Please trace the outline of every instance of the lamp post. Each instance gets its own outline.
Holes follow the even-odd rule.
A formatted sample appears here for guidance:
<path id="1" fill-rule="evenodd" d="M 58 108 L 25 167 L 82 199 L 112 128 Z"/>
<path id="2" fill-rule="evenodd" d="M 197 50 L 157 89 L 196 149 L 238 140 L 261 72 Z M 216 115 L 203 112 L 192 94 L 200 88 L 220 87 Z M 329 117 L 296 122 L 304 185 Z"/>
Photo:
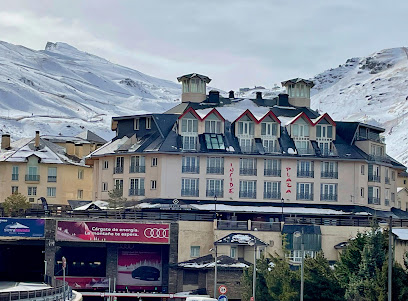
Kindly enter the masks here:
<path id="1" fill-rule="evenodd" d="M 253 297 L 252 301 L 255 301 L 256 299 L 255 294 L 256 296 L 256 253 L 257 249 L 256 240 L 255 238 L 249 242 L 249 245 L 254 246 L 254 256 L 253 273 L 253 280 L 252 293 L 252 297 Z"/>
<path id="2" fill-rule="evenodd" d="M 389 223 L 389 237 L 388 256 L 388 301 L 391 301 L 392 299 L 392 271 L 393 259 L 392 240 L 392 216 L 390 216 Z"/>
<path id="3" fill-rule="evenodd" d="M 281 222 L 284 222 L 284 215 L 283 208 L 284 202 L 284 198 L 281 198 L 281 210 L 282 208 L 281 215 Z"/>
<path id="4" fill-rule="evenodd" d="M 217 242 L 215 239 L 214 247 L 215 251 L 214 268 L 214 297 L 216 300 L 217 296 Z M 215 193 L 214 193 L 215 211 L 215 217 L 216 229 L 218 228 L 217 213 L 217 197 Z"/>
<path id="5" fill-rule="evenodd" d="M 304 230 L 303 227 L 301 232 L 297 231 L 294 234 L 294 236 L 298 238 L 300 237 L 301 239 L 301 279 L 300 296 L 300 301 L 303 301 L 304 297 L 304 237 L 303 239 L 304 234 Z"/>

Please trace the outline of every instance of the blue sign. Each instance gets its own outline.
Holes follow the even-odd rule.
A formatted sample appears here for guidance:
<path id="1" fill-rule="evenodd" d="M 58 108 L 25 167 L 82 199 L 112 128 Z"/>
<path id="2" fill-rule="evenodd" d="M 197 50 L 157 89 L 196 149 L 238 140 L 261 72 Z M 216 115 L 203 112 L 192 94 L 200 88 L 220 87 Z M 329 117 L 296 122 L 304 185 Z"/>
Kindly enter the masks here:
<path id="1" fill-rule="evenodd" d="M 226 295 L 221 295 L 218 297 L 218 301 L 228 301 L 228 299 Z"/>
<path id="2" fill-rule="evenodd" d="M 14 218 L 0 218 L 0 236 L 13 237 L 44 237 L 44 232 L 45 220 L 41 219 L 36 219 Z"/>

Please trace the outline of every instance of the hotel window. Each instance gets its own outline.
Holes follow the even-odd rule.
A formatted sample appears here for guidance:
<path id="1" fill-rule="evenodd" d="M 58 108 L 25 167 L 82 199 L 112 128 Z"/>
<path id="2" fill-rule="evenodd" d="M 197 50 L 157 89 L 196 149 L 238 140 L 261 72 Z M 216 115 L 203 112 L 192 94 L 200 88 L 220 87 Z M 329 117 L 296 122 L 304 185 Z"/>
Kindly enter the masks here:
<path id="1" fill-rule="evenodd" d="M 48 174 L 47 181 L 50 182 L 57 182 L 57 168 L 55 167 L 49 167 L 48 170 Z"/>
<path id="2" fill-rule="evenodd" d="M 151 129 L 151 117 L 146 117 L 146 129 Z"/>
<path id="3" fill-rule="evenodd" d="M 298 154 L 302 155 L 303 154 L 312 154 L 312 150 L 310 146 L 310 142 L 307 140 L 295 140 L 295 146 L 298 152 Z"/>
<path id="4" fill-rule="evenodd" d="M 109 167 L 109 161 L 105 160 L 104 162 L 103 169 L 108 169 Z"/>
<path id="5" fill-rule="evenodd" d="M 281 163 L 280 159 L 265 159 L 264 162 L 264 176 L 271 176 L 280 177 L 281 175 Z"/>
<path id="6" fill-rule="evenodd" d="M 391 171 L 391 180 L 394 181 L 395 181 L 395 171 Z M 404 179 L 404 185 L 406 183 Z"/>
<path id="7" fill-rule="evenodd" d="M 239 197 L 242 198 L 251 198 L 255 199 L 256 197 L 256 181 L 240 181 L 239 192 Z"/>
<path id="8" fill-rule="evenodd" d="M 330 125 L 317 125 L 316 128 L 316 134 L 317 140 L 324 138 L 328 138 L 332 139 L 333 133 L 333 127 Z"/>
<path id="9" fill-rule="evenodd" d="M 158 158 L 157 157 L 153 157 L 151 160 L 151 165 L 152 167 L 156 167 L 158 164 Z"/>
<path id="10" fill-rule="evenodd" d="M 221 132 L 221 121 L 219 120 L 206 120 L 205 123 L 205 133 L 209 133 L 220 134 Z"/>
<path id="11" fill-rule="evenodd" d="M 139 130 L 139 125 L 140 121 L 139 118 L 135 118 L 134 121 L 134 130 Z"/>
<path id="12" fill-rule="evenodd" d="M 240 146 L 242 152 L 251 152 L 252 150 L 253 141 L 254 135 L 254 122 L 252 121 L 239 121 L 238 124 L 238 133 L 237 137 L 239 138 L 239 142 Z"/>
<path id="13" fill-rule="evenodd" d="M 107 190 L 108 192 L 108 183 L 107 182 L 103 182 L 102 185 L 102 191 L 106 192 Z"/>
<path id="14" fill-rule="evenodd" d="M 242 175 L 251 175 L 256 176 L 257 174 L 257 159 L 253 158 L 240 158 L 240 169 L 239 174 Z"/>
<path id="15" fill-rule="evenodd" d="M 333 161 L 325 161 L 321 162 L 321 178 L 328 178 L 337 179 L 338 177 L 338 163 Z"/>
<path id="16" fill-rule="evenodd" d="M 309 137 L 309 126 L 306 124 L 296 124 L 292 125 L 292 137 Z"/>
<path id="17" fill-rule="evenodd" d="M 155 180 L 151 180 L 151 190 L 156 190 L 157 188 L 157 181 Z"/>
<path id="18" fill-rule="evenodd" d="M 364 189 L 362 186 L 360 189 L 360 196 L 363 197 L 364 197 Z"/>
<path id="19" fill-rule="evenodd" d="M 199 179 L 195 178 L 183 178 L 182 180 L 181 195 L 184 196 L 191 196 L 198 197 L 199 195 Z"/>
<path id="20" fill-rule="evenodd" d="M 181 133 L 183 146 L 183 150 L 197 150 L 198 130 L 198 120 L 196 119 L 183 118 L 181 121 Z"/>
<path id="21" fill-rule="evenodd" d="M 145 173 L 145 156 L 131 156 L 130 161 L 130 165 L 129 172 L 132 173 Z"/>
<path id="22" fill-rule="evenodd" d="M 123 179 L 115 179 L 114 181 L 115 185 L 115 189 L 123 190 Z"/>
<path id="23" fill-rule="evenodd" d="M 275 122 L 262 122 L 261 125 L 261 136 L 265 136 L 270 137 L 277 136 L 278 126 L 279 125 Z"/>
<path id="24" fill-rule="evenodd" d="M 207 173 L 210 174 L 224 174 L 224 158 L 222 157 L 208 157 L 207 160 Z"/>
<path id="25" fill-rule="evenodd" d="M 82 180 L 84 176 L 84 170 L 83 169 L 79 169 L 78 172 L 78 179 L 81 179 Z"/>
<path id="26" fill-rule="evenodd" d="M 17 166 L 13 166 L 12 169 L 12 181 L 18 181 L 19 179 L 19 167 Z"/>
<path id="27" fill-rule="evenodd" d="M 11 189 L 11 193 L 14 194 L 18 193 L 18 186 L 12 186 Z"/>
<path id="28" fill-rule="evenodd" d="M 50 197 L 55 197 L 56 195 L 56 187 L 47 187 L 47 196 Z"/>
<path id="29" fill-rule="evenodd" d="M 297 183 L 297 200 L 313 200 L 313 183 Z"/>
<path id="30" fill-rule="evenodd" d="M 306 177 L 313 178 L 314 176 L 314 165 L 313 161 L 297 161 L 297 176 L 300 177 Z"/>
<path id="31" fill-rule="evenodd" d="M 266 153 L 276 153 L 280 151 L 279 144 L 278 140 L 276 139 L 262 139 L 263 146 Z"/>
<path id="32" fill-rule="evenodd" d="M 365 165 L 361 165 L 361 175 L 364 175 L 365 173 Z"/>
<path id="33" fill-rule="evenodd" d="M 378 165 L 369 164 L 368 167 L 368 181 L 373 182 L 381 182 L 381 177 L 380 173 L 381 167 Z"/>
<path id="34" fill-rule="evenodd" d="M 381 203 L 381 194 L 380 187 L 370 186 L 368 188 L 368 204 L 373 204 L 380 205 Z"/>
<path id="35" fill-rule="evenodd" d="M 236 259 L 237 257 L 237 247 L 233 246 L 231 246 L 230 251 L 230 257 Z"/>
<path id="36" fill-rule="evenodd" d="M 83 190 L 77 190 L 77 199 L 82 199 L 83 197 Z"/>
<path id="37" fill-rule="evenodd" d="M 337 201 L 337 184 L 332 184 L 322 183 L 321 186 L 321 191 L 320 200 L 323 201 Z"/>
<path id="38" fill-rule="evenodd" d="M 37 187 L 28 187 L 28 195 L 31 196 L 36 196 L 37 194 Z"/>
<path id="39" fill-rule="evenodd" d="M 276 182 L 269 181 L 265 181 L 264 184 L 264 199 L 281 199 L 281 182 L 275 181 Z"/>
<path id="40" fill-rule="evenodd" d="M 200 257 L 200 246 L 191 246 L 190 251 L 190 257 L 194 258 L 199 257 Z"/>
<path id="41" fill-rule="evenodd" d="M 143 196 L 145 195 L 145 191 L 144 178 L 133 178 L 135 179 L 130 179 L 129 196 Z"/>
<path id="42" fill-rule="evenodd" d="M 218 197 L 222 198 L 223 196 L 223 192 L 224 180 L 222 179 L 207 179 L 207 183 L 206 194 L 207 197 Z"/>
<path id="43" fill-rule="evenodd" d="M 384 201 L 385 205 L 386 206 L 390 206 L 390 196 L 391 192 L 390 194 L 390 189 L 385 189 L 385 203 Z"/>
<path id="44" fill-rule="evenodd" d="M 183 156 L 182 159 L 182 173 L 193 173 L 198 174 L 199 172 L 199 157 L 197 156 Z"/>

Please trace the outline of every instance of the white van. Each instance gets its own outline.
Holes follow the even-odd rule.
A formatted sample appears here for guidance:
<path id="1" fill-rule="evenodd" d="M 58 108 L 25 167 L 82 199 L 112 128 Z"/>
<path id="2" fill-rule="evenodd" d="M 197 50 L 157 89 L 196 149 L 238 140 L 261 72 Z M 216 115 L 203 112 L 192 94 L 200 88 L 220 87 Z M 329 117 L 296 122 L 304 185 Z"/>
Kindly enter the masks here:
<path id="1" fill-rule="evenodd" d="M 186 301 L 217 301 L 217 299 L 206 297 L 188 297 L 187 296 Z"/>

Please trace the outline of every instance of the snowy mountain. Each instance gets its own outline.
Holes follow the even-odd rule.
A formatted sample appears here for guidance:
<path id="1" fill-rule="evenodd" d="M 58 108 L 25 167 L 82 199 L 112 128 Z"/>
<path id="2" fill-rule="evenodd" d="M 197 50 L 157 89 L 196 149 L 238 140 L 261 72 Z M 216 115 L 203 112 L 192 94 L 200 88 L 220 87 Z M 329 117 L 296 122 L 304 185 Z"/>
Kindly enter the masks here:
<path id="1" fill-rule="evenodd" d="M 106 138 L 113 137 L 110 126 L 112 116 L 136 114 L 150 112 L 161 112 L 175 105 L 180 97 L 181 91 L 181 85 L 173 82 L 152 77 L 135 70 L 114 64 L 104 59 L 78 50 L 70 45 L 62 43 L 47 43 L 45 50 L 41 51 L 35 51 L 22 46 L 18 46 L 4 42 L 0 42 L 0 133 L 10 133 L 13 139 L 25 136 L 33 136 L 35 130 L 40 130 L 41 134 L 51 134 L 74 135 L 87 128 Z"/>

